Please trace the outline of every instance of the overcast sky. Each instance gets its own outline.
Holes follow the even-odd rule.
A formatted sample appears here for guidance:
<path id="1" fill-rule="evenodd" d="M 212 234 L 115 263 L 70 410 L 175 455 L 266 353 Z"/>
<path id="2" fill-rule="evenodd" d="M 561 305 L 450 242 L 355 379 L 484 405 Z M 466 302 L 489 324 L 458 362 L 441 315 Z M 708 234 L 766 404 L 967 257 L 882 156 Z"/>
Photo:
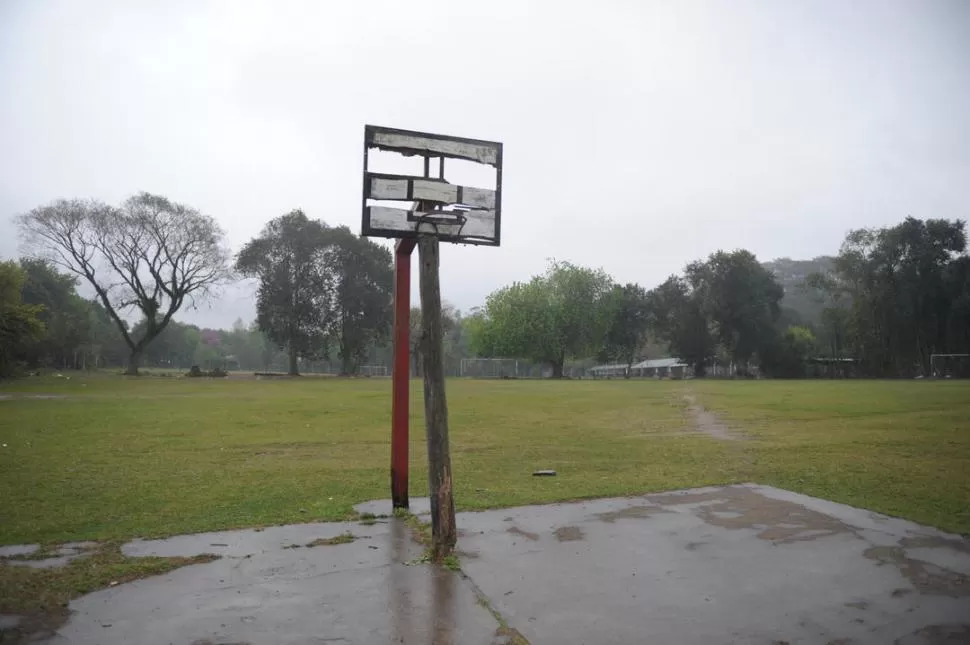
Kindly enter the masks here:
<path id="1" fill-rule="evenodd" d="M 570 0 L 226 2 L 0 0 L 0 256 L 13 257 L 18 247 L 11 216 L 60 197 L 89 197 L 115 203 L 140 190 L 160 193 L 218 218 L 236 250 L 270 219 L 297 207 L 327 222 L 359 229 L 363 124 L 367 123 L 501 141 L 505 143 L 502 248 L 448 247 L 442 253 L 442 296 L 464 310 L 479 304 L 491 290 L 542 271 L 549 257 L 603 268 L 618 279 L 653 286 L 688 262 L 719 249 L 748 248 L 763 259 L 834 253 L 848 228 L 893 224 L 906 216 L 966 218 L 970 209 L 970 2 L 963 0 L 786 1 Z M 254 317 L 251 292 L 237 287 L 214 305 L 181 317 L 201 324 L 225 326 Z"/>

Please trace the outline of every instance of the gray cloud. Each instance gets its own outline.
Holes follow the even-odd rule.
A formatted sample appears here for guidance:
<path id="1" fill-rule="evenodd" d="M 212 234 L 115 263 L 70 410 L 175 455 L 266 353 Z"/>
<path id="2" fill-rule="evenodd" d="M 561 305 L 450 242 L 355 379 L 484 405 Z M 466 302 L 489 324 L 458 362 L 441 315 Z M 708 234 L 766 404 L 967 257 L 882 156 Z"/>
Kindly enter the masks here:
<path id="1" fill-rule="evenodd" d="M 652 286 L 687 263 L 718 248 L 747 247 L 763 258 L 833 253 L 848 228 L 891 224 L 905 216 L 966 218 L 970 181 L 970 4 L 960 0 L 828 2 L 475 2 L 44 2 L 23 1 L 0 4 L 0 255 L 16 255 L 15 231 L 9 216 L 58 197 L 93 197 L 116 203 L 139 189 L 162 193 L 217 217 L 237 249 L 271 218 L 298 207 L 330 223 L 358 228 L 363 124 L 367 123 L 504 141 L 503 247 L 453 247 L 442 253 L 443 296 L 463 309 L 478 305 L 492 289 L 540 271 L 551 257 L 602 267 L 619 279 Z M 215 303 L 184 316 L 203 324 L 224 325 L 252 317 L 252 290 L 243 284 Z"/>

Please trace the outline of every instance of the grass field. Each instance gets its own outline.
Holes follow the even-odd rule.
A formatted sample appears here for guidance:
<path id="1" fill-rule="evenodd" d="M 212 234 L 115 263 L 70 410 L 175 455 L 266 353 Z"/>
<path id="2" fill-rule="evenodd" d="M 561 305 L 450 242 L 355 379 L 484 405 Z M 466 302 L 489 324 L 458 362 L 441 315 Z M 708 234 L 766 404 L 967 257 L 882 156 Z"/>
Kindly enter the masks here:
<path id="1" fill-rule="evenodd" d="M 451 381 L 448 386 L 456 499 L 461 510 L 749 481 L 755 481 L 904 517 L 952 531 L 970 533 L 970 382 L 841 381 L 679 382 L 630 381 Z M 71 380 L 42 378 L 1 384 L 0 431 L 0 544 L 88 539 L 114 540 L 236 527 L 348 518 L 356 502 L 388 496 L 390 381 L 385 379 L 211 380 L 74 376 Z M 426 495 L 426 471 L 420 381 L 413 381 L 411 496 Z M 688 392 L 743 439 L 727 442 L 696 433 L 683 397 Z M 533 478 L 536 468 L 556 468 L 557 478 Z M 62 398 L 27 398 L 38 393 Z"/>

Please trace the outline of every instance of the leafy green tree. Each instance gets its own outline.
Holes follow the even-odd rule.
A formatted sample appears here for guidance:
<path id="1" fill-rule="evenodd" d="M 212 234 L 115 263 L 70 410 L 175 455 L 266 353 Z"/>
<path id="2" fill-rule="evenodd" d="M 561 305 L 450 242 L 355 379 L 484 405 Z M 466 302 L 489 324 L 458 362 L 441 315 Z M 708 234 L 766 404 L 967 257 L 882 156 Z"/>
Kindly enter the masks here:
<path id="1" fill-rule="evenodd" d="M 784 295 L 780 304 L 783 310 L 782 317 L 787 318 L 790 324 L 815 326 L 820 322 L 824 301 L 809 283 L 810 277 L 816 274 L 827 275 L 832 274 L 835 257 L 826 255 L 816 257 L 810 260 L 793 260 L 786 257 L 762 263 L 763 267 L 770 271 L 783 289 Z"/>
<path id="2" fill-rule="evenodd" d="M 612 287 L 612 281 L 603 271 L 579 267 L 566 262 L 552 262 L 546 273 L 526 283 L 518 283 L 492 293 L 488 298 L 480 319 L 471 327 L 477 336 L 472 343 L 485 356 L 521 357 L 551 365 L 553 378 L 561 378 L 566 357 L 584 358 L 595 354 L 601 344 L 608 324 L 607 297 Z"/>
<path id="3" fill-rule="evenodd" d="M 819 345 L 827 351 L 831 357 L 842 358 L 845 352 L 849 323 L 849 306 L 851 302 L 845 289 L 841 287 L 835 273 L 813 273 L 806 277 L 803 288 L 810 298 L 821 307 L 816 326 Z"/>
<path id="4" fill-rule="evenodd" d="M 944 289 L 949 301 L 949 308 L 947 313 L 944 334 L 946 351 L 952 353 L 970 353 L 970 257 L 964 256 L 953 259 L 948 263 L 943 276 Z"/>
<path id="5" fill-rule="evenodd" d="M 965 223 L 961 221 L 935 220 L 919 220 L 911 217 L 896 226 L 880 229 L 863 229 L 851 231 L 845 238 L 830 279 L 816 282 L 833 302 L 838 302 L 841 312 L 831 314 L 844 328 L 844 343 L 850 354 L 861 360 L 864 371 L 873 376 L 905 376 L 930 373 L 930 356 L 934 353 L 959 353 L 970 351 L 966 330 L 965 304 L 967 300 Z"/>
<path id="6" fill-rule="evenodd" d="M 107 365 L 118 366 L 124 365 L 128 359 L 129 349 L 123 338 L 117 329 L 115 321 L 111 319 L 105 308 L 97 301 L 88 301 L 88 325 L 89 333 L 84 344 L 84 353 L 82 357 L 82 367 L 87 367 L 90 358 L 90 366 L 96 368 L 103 367 Z M 127 329 L 128 321 L 122 321 Z"/>
<path id="7" fill-rule="evenodd" d="M 145 363 L 153 366 L 180 369 L 186 369 L 197 363 L 196 358 L 198 347 L 201 343 L 201 336 L 199 328 L 194 325 L 189 325 L 173 320 L 145 351 L 144 358 Z M 133 329 L 132 333 L 137 336 L 143 332 L 145 321 L 141 321 Z"/>
<path id="8" fill-rule="evenodd" d="M 446 373 L 457 374 L 460 366 L 461 359 L 471 355 L 468 349 L 469 340 L 465 333 L 461 312 L 448 302 L 442 302 L 442 318 L 443 344 Z M 422 377 L 421 344 L 421 308 L 413 307 L 410 312 L 409 320 L 410 324 L 409 332 L 410 354 L 413 375 Z"/>
<path id="9" fill-rule="evenodd" d="M 775 323 L 779 316 L 783 290 L 772 273 L 763 267 L 751 253 L 744 249 L 732 252 L 716 251 L 704 262 L 699 261 L 689 264 L 685 270 L 685 276 L 695 297 L 699 299 L 704 316 L 709 321 L 716 339 L 726 350 L 734 363 L 744 370 L 753 356 L 766 346 L 775 335 Z"/>
<path id="10" fill-rule="evenodd" d="M 23 303 L 21 294 L 26 278 L 25 272 L 13 261 L 0 262 L 0 377 L 8 377 L 14 375 L 33 345 L 41 339 L 44 333 L 44 326 L 40 319 L 44 308 L 40 305 Z"/>
<path id="11" fill-rule="evenodd" d="M 608 325 L 599 359 L 606 361 L 621 361 L 627 365 L 627 377 L 640 349 L 647 340 L 647 335 L 651 325 L 650 305 L 646 291 L 640 286 L 632 283 L 621 286 L 615 284 L 604 302 L 607 310 Z"/>
<path id="12" fill-rule="evenodd" d="M 44 336 L 31 347 L 29 361 L 33 365 L 52 365 L 77 367 L 78 357 L 90 332 L 90 304 L 76 293 L 77 278 L 71 275 L 61 274 L 48 262 L 41 260 L 22 259 L 20 264 L 26 278 L 22 291 L 22 297 L 25 304 L 41 305 L 43 310 L 39 317 L 45 328 Z"/>
<path id="13" fill-rule="evenodd" d="M 259 236 L 247 243 L 237 257 L 236 269 L 244 275 L 258 280 L 257 299 L 257 321 L 259 328 L 276 344 L 288 352 L 288 374 L 299 374 L 298 358 L 312 359 L 327 355 L 327 342 L 332 323 L 332 305 L 335 277 L 328 260 L 329 244 L 328 229 L 322 222 L 309 220 L 301 210 L 295 210 L 269 222 Z"/>
<path id="14" fill-rule="evenodd" d="M 223 350 L 223 357 L 227 364 L 238 369 L 270 371 L 278 353 L 276 347 L 259 329 L 257 323 L 247 326 L 241 319 L 237 319 L 230 330 L 223 331 L 221 346 Z"/>
<path id="15" fill-rule="evenodd" d="M 392 321 L 393 269 L 391 254 L 386 248 L 353 233 L 346 226 L 327 230 L 329 272 L 333 275 L 333 297 L 331 303 L 331 335 L 337 342 L 342 374 L 356 374 L 369 349 L 388 338 Z"/>
<path id="16" fill-rule="evenodd" d="M 686 280 L 677 276 L 671 276 L 663 283 L 648 293 L 648 300 L 652 323 L 658 337 L 668 343 L 671 350 L 679 358 L 692 366 L 695 375 L 699 377 L 704 376 L 708 362 L 715 354 L 716 342 L 698 294 L 691 291 L 690 286 Z"/>
<path id="17" fill-rule="evenodd" d="M 772 342 L 766 344 L 762 350 L 761 359 L 761 367 L 766 374 L 773 377 L 786 378 L 800 378 L 805 376 L 806 370 L 806 361 L 816 348 L 816 339 L 812 331 L 808 327 L 790 326 Z"/>
<path id="18" fill-rule="evenodd" d="M 223 232 L 212 218 L 184 205 L 173 202 L 162 196 L 141 193 L 128 199 L 118 209 L 95 201 L 59 200 L 18 217 L 18 222 L 29 249 L 39 258 L 46 259 L 86 280 L 94 289 L 100 302 L 129 348 L 128 373 L 136 376 L 144 350 L 167 326 L 175 313 L 185 306 L 192 306 L 229 278 L 229 255 Z M 125 323 L 125 313 L 135 311 L 146 321 L 142 337 L 133 336 Z"/>

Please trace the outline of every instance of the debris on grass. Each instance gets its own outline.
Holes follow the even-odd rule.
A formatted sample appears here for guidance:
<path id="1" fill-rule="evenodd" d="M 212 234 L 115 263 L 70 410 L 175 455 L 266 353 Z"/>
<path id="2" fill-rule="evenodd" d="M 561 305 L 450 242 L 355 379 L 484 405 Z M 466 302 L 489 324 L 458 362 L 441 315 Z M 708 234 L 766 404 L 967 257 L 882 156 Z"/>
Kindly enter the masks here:
<path id="1" fill-rule="evenodd" d="M 500 645 L 530 645 L 529 641 L 516 629 L 506 626 L 499 626 L 496 630 L 495 635 L 496 639 L 504 639 L 500 641 L 497 640 L 492 642 L 502 643 Z"/>
<path id="2" fill-rule="evenodd" d="M 377 515 L 368 512 L 364 512 L 359 514 L 357 518 L 361 525 L 369 526 L 375 524 L 380 520 L 388 519 L 389 516 L 385 514 L 381 514 Z"/>
<path id="3" fill-rule="evenodd" d="M 413 566 L 430 563 L 432 559 L 431 549 L 425 549 L 422 555 L 418 558 L 404 562 L 404 566 Z"/>
<path id="4" fill-rule="evenodd" d="M 347 532 L 328 538 L 319 538 L 310 542 L 305 545 L 307 548 L 311 548 L 319 546 L 324 546 L 344 544 L 354 542 L 356 538 L 352 533 Z"/>
<path id="5" fill-rule="evenodd" d="M 441 562 L 442 566 L 452 571 L 460 571 L 461 569 L 460 562 L 457 556 L 452 554 L 443 558 Z"/>
<path id="6" fill-rule="evenodd" d="M 420 544 L 429 547 L 432 542 L 432 527 L 430 521 L 423 521 L 416 515 L 409 514 L 407 517 L 407 522 L 412 531 L 413 538 Z"/>
<path id="7" fill-rule="evenodd" d="M 546 476 L 556 476 L 557 474 L 556 470 L 546 469 L 541 470 L 537 470 L 532 473 L 533 476 L 541 477 Z"/>

